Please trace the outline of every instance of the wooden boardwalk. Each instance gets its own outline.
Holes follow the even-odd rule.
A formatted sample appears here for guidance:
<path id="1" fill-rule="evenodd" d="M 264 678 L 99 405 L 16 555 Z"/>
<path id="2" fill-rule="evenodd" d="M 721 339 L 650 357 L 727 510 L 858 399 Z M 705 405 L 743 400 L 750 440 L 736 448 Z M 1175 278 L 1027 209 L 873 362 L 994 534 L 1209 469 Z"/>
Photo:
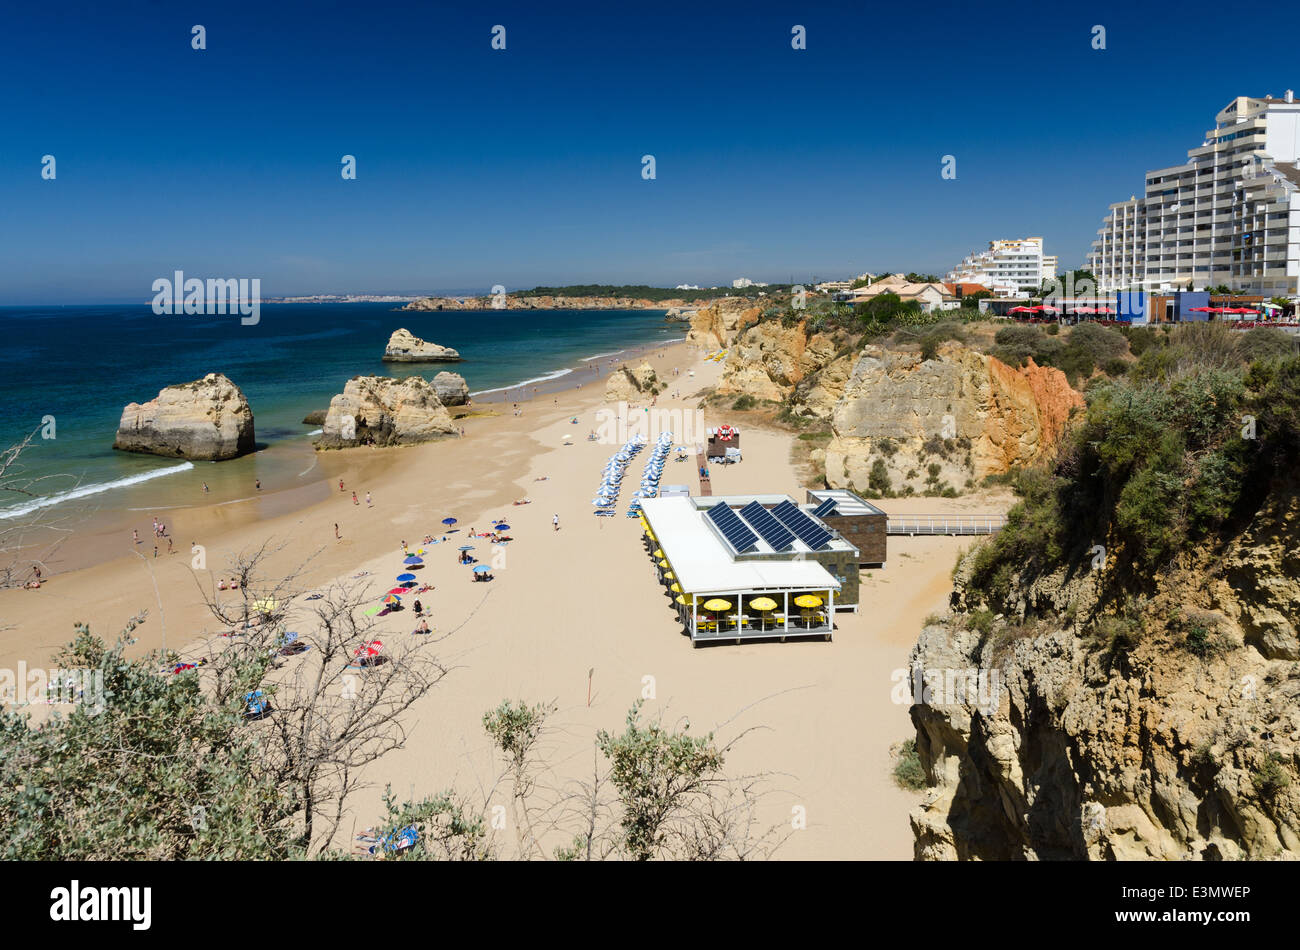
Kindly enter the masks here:
<path id="1" fill-rule="evenodd" d="M 703 496 L 712 496 L 711 483 L 711 479 L 702 474 L 699 477 L 700 490 L 698 495 Z M 697 453 L 696 462 L 696 467 L 697 473 L 708 470 L 707 450 L 702 450 Z"/>

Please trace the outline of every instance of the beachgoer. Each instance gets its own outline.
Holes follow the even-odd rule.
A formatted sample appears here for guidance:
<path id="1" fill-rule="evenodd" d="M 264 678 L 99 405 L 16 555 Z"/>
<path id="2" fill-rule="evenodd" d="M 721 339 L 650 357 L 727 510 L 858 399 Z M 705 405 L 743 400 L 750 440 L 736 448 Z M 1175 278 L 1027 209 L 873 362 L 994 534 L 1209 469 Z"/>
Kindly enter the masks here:
<path id="1" fill-rule="evenodd" d="M 132 529 L 133 542 L 138 545 L 140 542 L 137 529 Z"/>
<path id="2" fill-rule="evenodd" d="M 168 546 L 168 553 L 170 554 L 174 553 L 173 546 L 173 539 L 169 537 L 167 538 Z"/>
<path id="3" fill-rule="evenodd" d="M 339 480 L 339 489 L 341 493 L 345 490 L 344 487 L 344 481 L 341 477 Z"/>
<path id="4" fill-rule="evenodd" d="M 559 531 L 559 518 L 558 513 L 553 515 L 553 527 L 555 531 Z"/>
<path id="5" fill-rule="evenodd" d="M 210 491 L 209 487 L 205 481 L 202 486 L 202 489 L 204 493 L 208 493 Z"/>
<path id="6" fill-rule="evenodd" d="M 334 523 L 334 528 L 336 539 L 341 540 L 341 536 L 338 523 Z"/>
<path id="7" fill-rule="evenodd" d="M 255 490 L 260 491 L 262 490 L 262 485 L 261 487 L 260 479 L 255 480 Z"/>
<path id="8" fill-rule="evenodd" d="M 352 500 L 355 505 L 359 505 L 359 501 L 357 495 L 354 490 L 352 493 Z"/>
<path id="9" fill-rule="evenodd" d="M 416 615 L 418 616 L 422 615 L 423 611 L 422 605 L 419 599 L 415 599 L 413 607 Z"/>
<path id="10" fill-rule="evenodd" d="M 218 589 L 223 591 L 228 589 L 226 581 L 224 578 L 219 579 Z"/>

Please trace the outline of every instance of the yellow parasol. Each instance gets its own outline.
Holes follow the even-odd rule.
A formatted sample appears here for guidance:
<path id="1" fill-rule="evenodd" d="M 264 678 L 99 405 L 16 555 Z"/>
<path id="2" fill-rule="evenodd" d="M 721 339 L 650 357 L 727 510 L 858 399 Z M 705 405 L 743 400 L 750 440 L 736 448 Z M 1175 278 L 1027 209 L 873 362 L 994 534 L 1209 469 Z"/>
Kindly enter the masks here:
<path id="1" fill-rule="evenodd" d="M 820 597 L 810 594 L 806 594 L 798 596 L 794 599 L 794 603 L 798 606 L 808 608 L 823 606 L 823 601 Z"/>
<path id="2" fill-rule="evenodd" d="M 665 555 L 662 549 L 658 549 L 653 552 L 653 556 L 656 558 L 664 558 Z"/>
<path id="3" fill-rule="evenodd" d="M 254 608 L 259 611 L 266 612 L 272 612 L 278 608 L 279 602 L 273 598 L 265 598 L 254 602 Z"/>
<path id="4" fill-rule="evenodd" d="M 664 559 L 661 558 L 658 562 L 658 565 L 663 568 L 668 568 L 669 566 L 668 562 Z"/>
<path id="5" fill-rule="evenodd" d="M 761 611 L 769 611 L 774 610 L 777 606 L 776 602 L 769 598 L 765 597 L 759 597 L 749 602 L 749 606 L 754 609 Z"/>
<path id="6" fill-rule="evenodd" d="M 673 592 L 678 594 L 682 593 L 682 589 L 678 583 L 673 583 L 669 589 Z"/>
<path id="7" fill-rule="evenodd" d="M 688 605 L 690 602 L 683 595 L 679 594 L 675 599 L 676 603 L 683 605 Z"/>
<path id="8" fill-rule="evenodd" d="M 714 598 L 707 601 L 702 605 L 705 610 L 712 612 L 727 611 L 732 607 L 731 602 L 718 598 Z"/>
<path id="9" fill-rule="evenodd" d="M 675 580 L 675 574 L 671 571 L 666 571 L 664 574 L 664 579 L 671 580 Z"/>

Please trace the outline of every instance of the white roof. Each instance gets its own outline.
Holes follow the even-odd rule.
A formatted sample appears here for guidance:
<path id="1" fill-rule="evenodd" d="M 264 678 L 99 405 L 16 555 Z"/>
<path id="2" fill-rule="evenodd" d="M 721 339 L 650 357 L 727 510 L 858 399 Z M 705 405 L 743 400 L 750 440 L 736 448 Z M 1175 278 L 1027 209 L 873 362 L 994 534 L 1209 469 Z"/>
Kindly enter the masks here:
<path id="1" fill-rule="evenodd" d="M 735 561 L 720 539 L 704 521 L 704 515 L 688 497 L 643 499 L 642 510 L 684 594 L 716 594 L 787 590 L 841 590 L 841 584 L 817 560 L 769 559 Z"/>

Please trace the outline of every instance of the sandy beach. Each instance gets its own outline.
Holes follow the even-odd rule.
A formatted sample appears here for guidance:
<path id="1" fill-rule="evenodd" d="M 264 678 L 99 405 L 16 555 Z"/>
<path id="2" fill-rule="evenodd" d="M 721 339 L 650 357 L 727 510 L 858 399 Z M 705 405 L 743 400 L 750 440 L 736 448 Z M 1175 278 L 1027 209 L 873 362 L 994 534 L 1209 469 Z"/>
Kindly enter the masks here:
<path id="1" fill-rule="evenodd" d="M 304 508 L 278 514 L 275 494 L 249 499 L 237 518 L 218 507 L 188 509 L 169 520 L 177 553 L 153 558 L 149 511 L 141 512 L 140 553 L 57 576 L 41 591 L 0 591 L 0 666 L 41 665 L 82 620 L 110 640 L 131 616 L 148 609 L 136 648 L 196 648 L 221 630 L 203 604 L 234 553 L 273 540 L 284 545 L 265 564 L 275 577 L 299 570 L 303 592 L 366 571 L 377 598 L 402 569 L 401 542 L 443 535 L 443 517 L 458 518 L 452 543 L 427 546 L 421 581 L 436 588 L 422 597 L 439 632 L 455 631 L 438 649 L 452 673 L 411 712 L 407 745 L 369 767 L 370 786 L 352 801 L 356 828 L 374 823 L 386 782 L 400 796 L 429 794 L 452 786 L 473 797 L 492 787 L 500 770 L 480 722 L 483 712 L 506 698 L 557 703 L 544 751 L 556 783 L 589 775 L 595 732 L 619 727 L 630 705 L 654 684 L 645 711 L 729 739 L 752 728 L 728 758 L 728 773 L 772 773 L 762 820 L 788 827 L 796 805 L 807 814 L 807 828 L 793 833 L 777 855 L 791 859 L 878 858 L 908 860 L 913 856 L 907 813 L 916 798 L 892 782 L 890 746 L 912 735 L 907 706 L 892 699 L 897 678 L 925 616 L 946 607 L 952 562 L 969 538 L 891 538 L 888 567 L 864 574 L 862 612 L 838 614 L 832 642 L 765 642 L 692 649 L 651 569 L 635 519 L 618 518 L 595 519 L 589 503 L 598 473 L 615 447 L 586 439 L 603 404 L 603 384 L 537 396 L 515 417 L 507 402 L 464 420 L 467 437 L 423 446 L 321 453 L 322 480 L 301 490 L 319 494 Z M 746 429 L 743 464 L 712 468 L 713 493 L 784 492 L 803 499 L 784 432 Z M 694 349 L 678 343 L 646 357 L 669 386 L 658 407 L 691 409 L 722 368 Z M 487 529 L 491 517 L 505 517 L 513 537 L 491 584 L 474 584 L 455 556 L 470 529 Z M 976 500 L 907 499 L 907 511 L 991 510 Z M 386 639 L 408 638 L 415 621 L 405 610 L 380 619 L 377 632 Z M 693 461 L 670 462 L 662 480 L 699 486 Z M 295 603 L 288 624 L 310 642 L 305 609 Z M 191 542 L 203 546 L 207 570 L 192 569 Z M 706 409 L 706 425 L 730 421 Z"/>

